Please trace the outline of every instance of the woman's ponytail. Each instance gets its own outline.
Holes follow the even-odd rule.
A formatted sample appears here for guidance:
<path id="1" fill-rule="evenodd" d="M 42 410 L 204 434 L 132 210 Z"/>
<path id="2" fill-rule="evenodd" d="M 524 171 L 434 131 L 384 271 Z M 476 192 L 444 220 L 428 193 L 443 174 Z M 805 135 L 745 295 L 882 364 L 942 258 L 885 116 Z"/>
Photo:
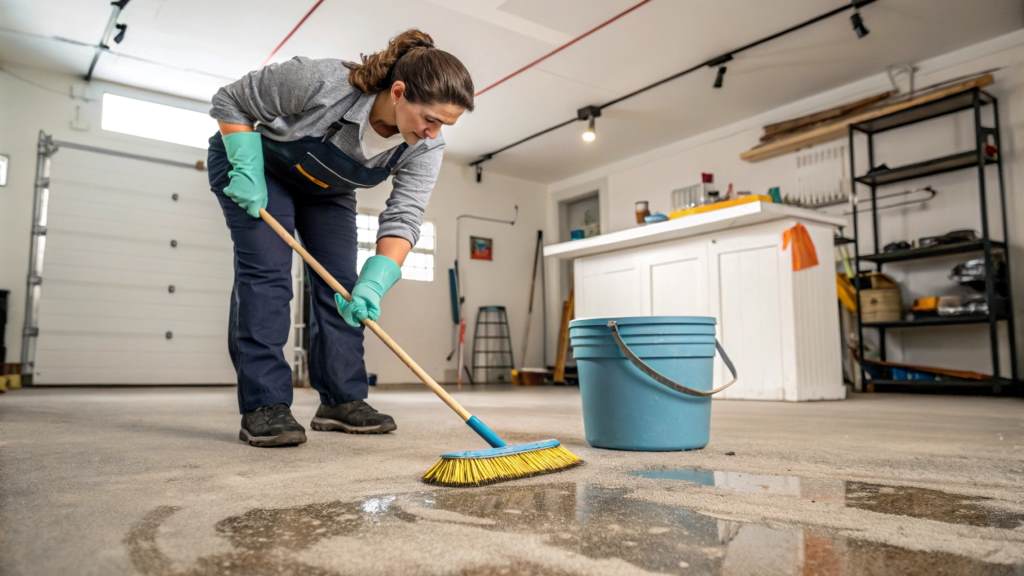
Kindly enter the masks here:
<path id="1" fill-rule="evenodd" d="M 455 57 L 448 52 L 435 48 L 431 36 L 417 29 L 410 29 L 393 38 L 383 51 L 361 57 L 361 63 L 345 63 L 350 70 L 348 83 L 365 93 L 374 93 L 389 90 L 393 82 L 400 80 L 406 84 L 405 98 L 414 103 L 452 103 L 472 112 L 474 91 L 472 80 L 464 65 Z"/>

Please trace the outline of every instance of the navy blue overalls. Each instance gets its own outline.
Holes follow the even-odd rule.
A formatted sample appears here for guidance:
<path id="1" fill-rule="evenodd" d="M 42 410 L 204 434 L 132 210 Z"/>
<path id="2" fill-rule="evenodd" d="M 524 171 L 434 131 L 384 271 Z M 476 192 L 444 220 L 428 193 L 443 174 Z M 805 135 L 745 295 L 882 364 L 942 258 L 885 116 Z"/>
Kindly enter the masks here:
<path id="1" fill-rule="evenodd" d="M 208 158 L 209 182 L 221 205 L 234 245 L 234 281 L 230 305 L 228 348 L 237 376 L 240 412 L 280 403 L 292 404 L 292 372 L 282 352 L 290 331 L 290 301 L 292 297 L 292 251 L 262 220 L 251 217 L 222 192 L 229 182 L 230 165 L 219 133 L 211 137 Z M 389 176 L 408 145 L 400 144 L 383 167 L 368 168 L 345 154 L 329 141 L 346 121 L 338 120 L 323 137 L 311 136 L 287 143 L 262 137 L 268 197 L 267 210 L 290 232 L 297 230 L 304 247 L 350 292 L 357 278 L 356 189 L 377 186 Z M 366 398 L 368 385 L 364 362 L 363 329 L 348 326 L 336 311 L 333 290 L 312 271 L 306 271 L 311 285 L 309 369 L 312 386 L 319 392 L 322 403 L 332 405 Z"/>

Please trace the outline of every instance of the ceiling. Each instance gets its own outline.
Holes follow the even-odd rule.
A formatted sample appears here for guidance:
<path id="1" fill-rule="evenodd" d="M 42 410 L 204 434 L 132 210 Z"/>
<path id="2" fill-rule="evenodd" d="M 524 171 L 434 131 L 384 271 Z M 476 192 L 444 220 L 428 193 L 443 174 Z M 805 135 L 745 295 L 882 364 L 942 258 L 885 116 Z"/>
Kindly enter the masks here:
<path id="1" fill-rule="evenodd" d="M 1018 0 L 879 0 L 861 10 L 870 35 L 858 41 L 846 13 L 741 54 L 729 64 L 724 89 L 713 90 L 714 70 L 704 69 L 604 110 L 597 126 L 598 140 L 585 146 L 579 138 L 582 124 L 572 124 L 498 155 L 486 169 L 549 183 L 879 72 L 888 65 L 922 60 L 1024 27 L 1024 3 Z M 476 110 L 446 131 L 449 160 L 464 162 L 575 116 L 578 107 L 603 103 L 690 66 L 844 4 L 841 0 L 652 0 L 627 15 L 478 97 Z M 386 39 L 407 28 L 417 27 L 433 35 L 438 46 L 456 54 L 468 67 L 479 90 L 638 3 L 631 0 L 326 0 L 275 56 L 274 62 L 297 55 L 351 59 L 384 47 Z M 206 101 L 218 87 L 259 66 L 313 4 L 314 0 L 132 0 L 118 20 L 129 25 L 125 40 L 99 59 L 94 78 Z M 111 11 L 109 0 L 0 0 L 0 62 L 84 75 Z"/>

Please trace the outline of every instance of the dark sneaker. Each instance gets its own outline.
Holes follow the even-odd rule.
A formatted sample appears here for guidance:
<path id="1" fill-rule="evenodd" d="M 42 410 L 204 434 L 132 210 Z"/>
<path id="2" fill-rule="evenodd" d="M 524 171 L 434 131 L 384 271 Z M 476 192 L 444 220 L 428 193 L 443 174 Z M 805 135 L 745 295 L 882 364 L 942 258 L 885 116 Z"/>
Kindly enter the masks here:
<path id="1" fill-rule="evenodd" d="M 306 442 L 305 430 L 293 417 L 288 406 L 284 404 L 277 404 L 272 406 L 265 406 L 243 414 L 239 436 L 240 440 L 256 447 L 277 447 L 298 445 Z"/>
<path id="2" fill-rule="evenodd" d="M 396 430 L 395 420 L 390 416 L 380 413 L 363 400 L 358 400 L 333 406 L 321 404 L 311 424 L 311 429 L 319 431 L 338 431 L 356 434 L 381 434 Z"/>

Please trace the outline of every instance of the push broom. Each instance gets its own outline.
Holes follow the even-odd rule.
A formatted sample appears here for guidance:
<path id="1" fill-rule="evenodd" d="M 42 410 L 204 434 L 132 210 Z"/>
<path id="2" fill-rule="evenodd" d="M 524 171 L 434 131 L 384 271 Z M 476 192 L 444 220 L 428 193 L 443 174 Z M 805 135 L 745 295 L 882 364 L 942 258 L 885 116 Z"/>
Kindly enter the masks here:
<path id="1" fill-rule="evenodd" d="M 481 420 L 471 414 L 454 399 L 425 371 L 374 321 L 366 318 L 362 323 L 378 336 L 402 361 L 407 367 L 472 429 L 489 444 L 492 448 L 441 454 L 440 460 L 424 474 L 422 480 L 426 483 L 453 487 L 476 486 L 560 471 L 583 462 L 555 439 L 510 446 Z M 346 290 L 269 212 L 261 208 L 260 216 L 331 288 L 348 300 L 352 298 Z"/>

